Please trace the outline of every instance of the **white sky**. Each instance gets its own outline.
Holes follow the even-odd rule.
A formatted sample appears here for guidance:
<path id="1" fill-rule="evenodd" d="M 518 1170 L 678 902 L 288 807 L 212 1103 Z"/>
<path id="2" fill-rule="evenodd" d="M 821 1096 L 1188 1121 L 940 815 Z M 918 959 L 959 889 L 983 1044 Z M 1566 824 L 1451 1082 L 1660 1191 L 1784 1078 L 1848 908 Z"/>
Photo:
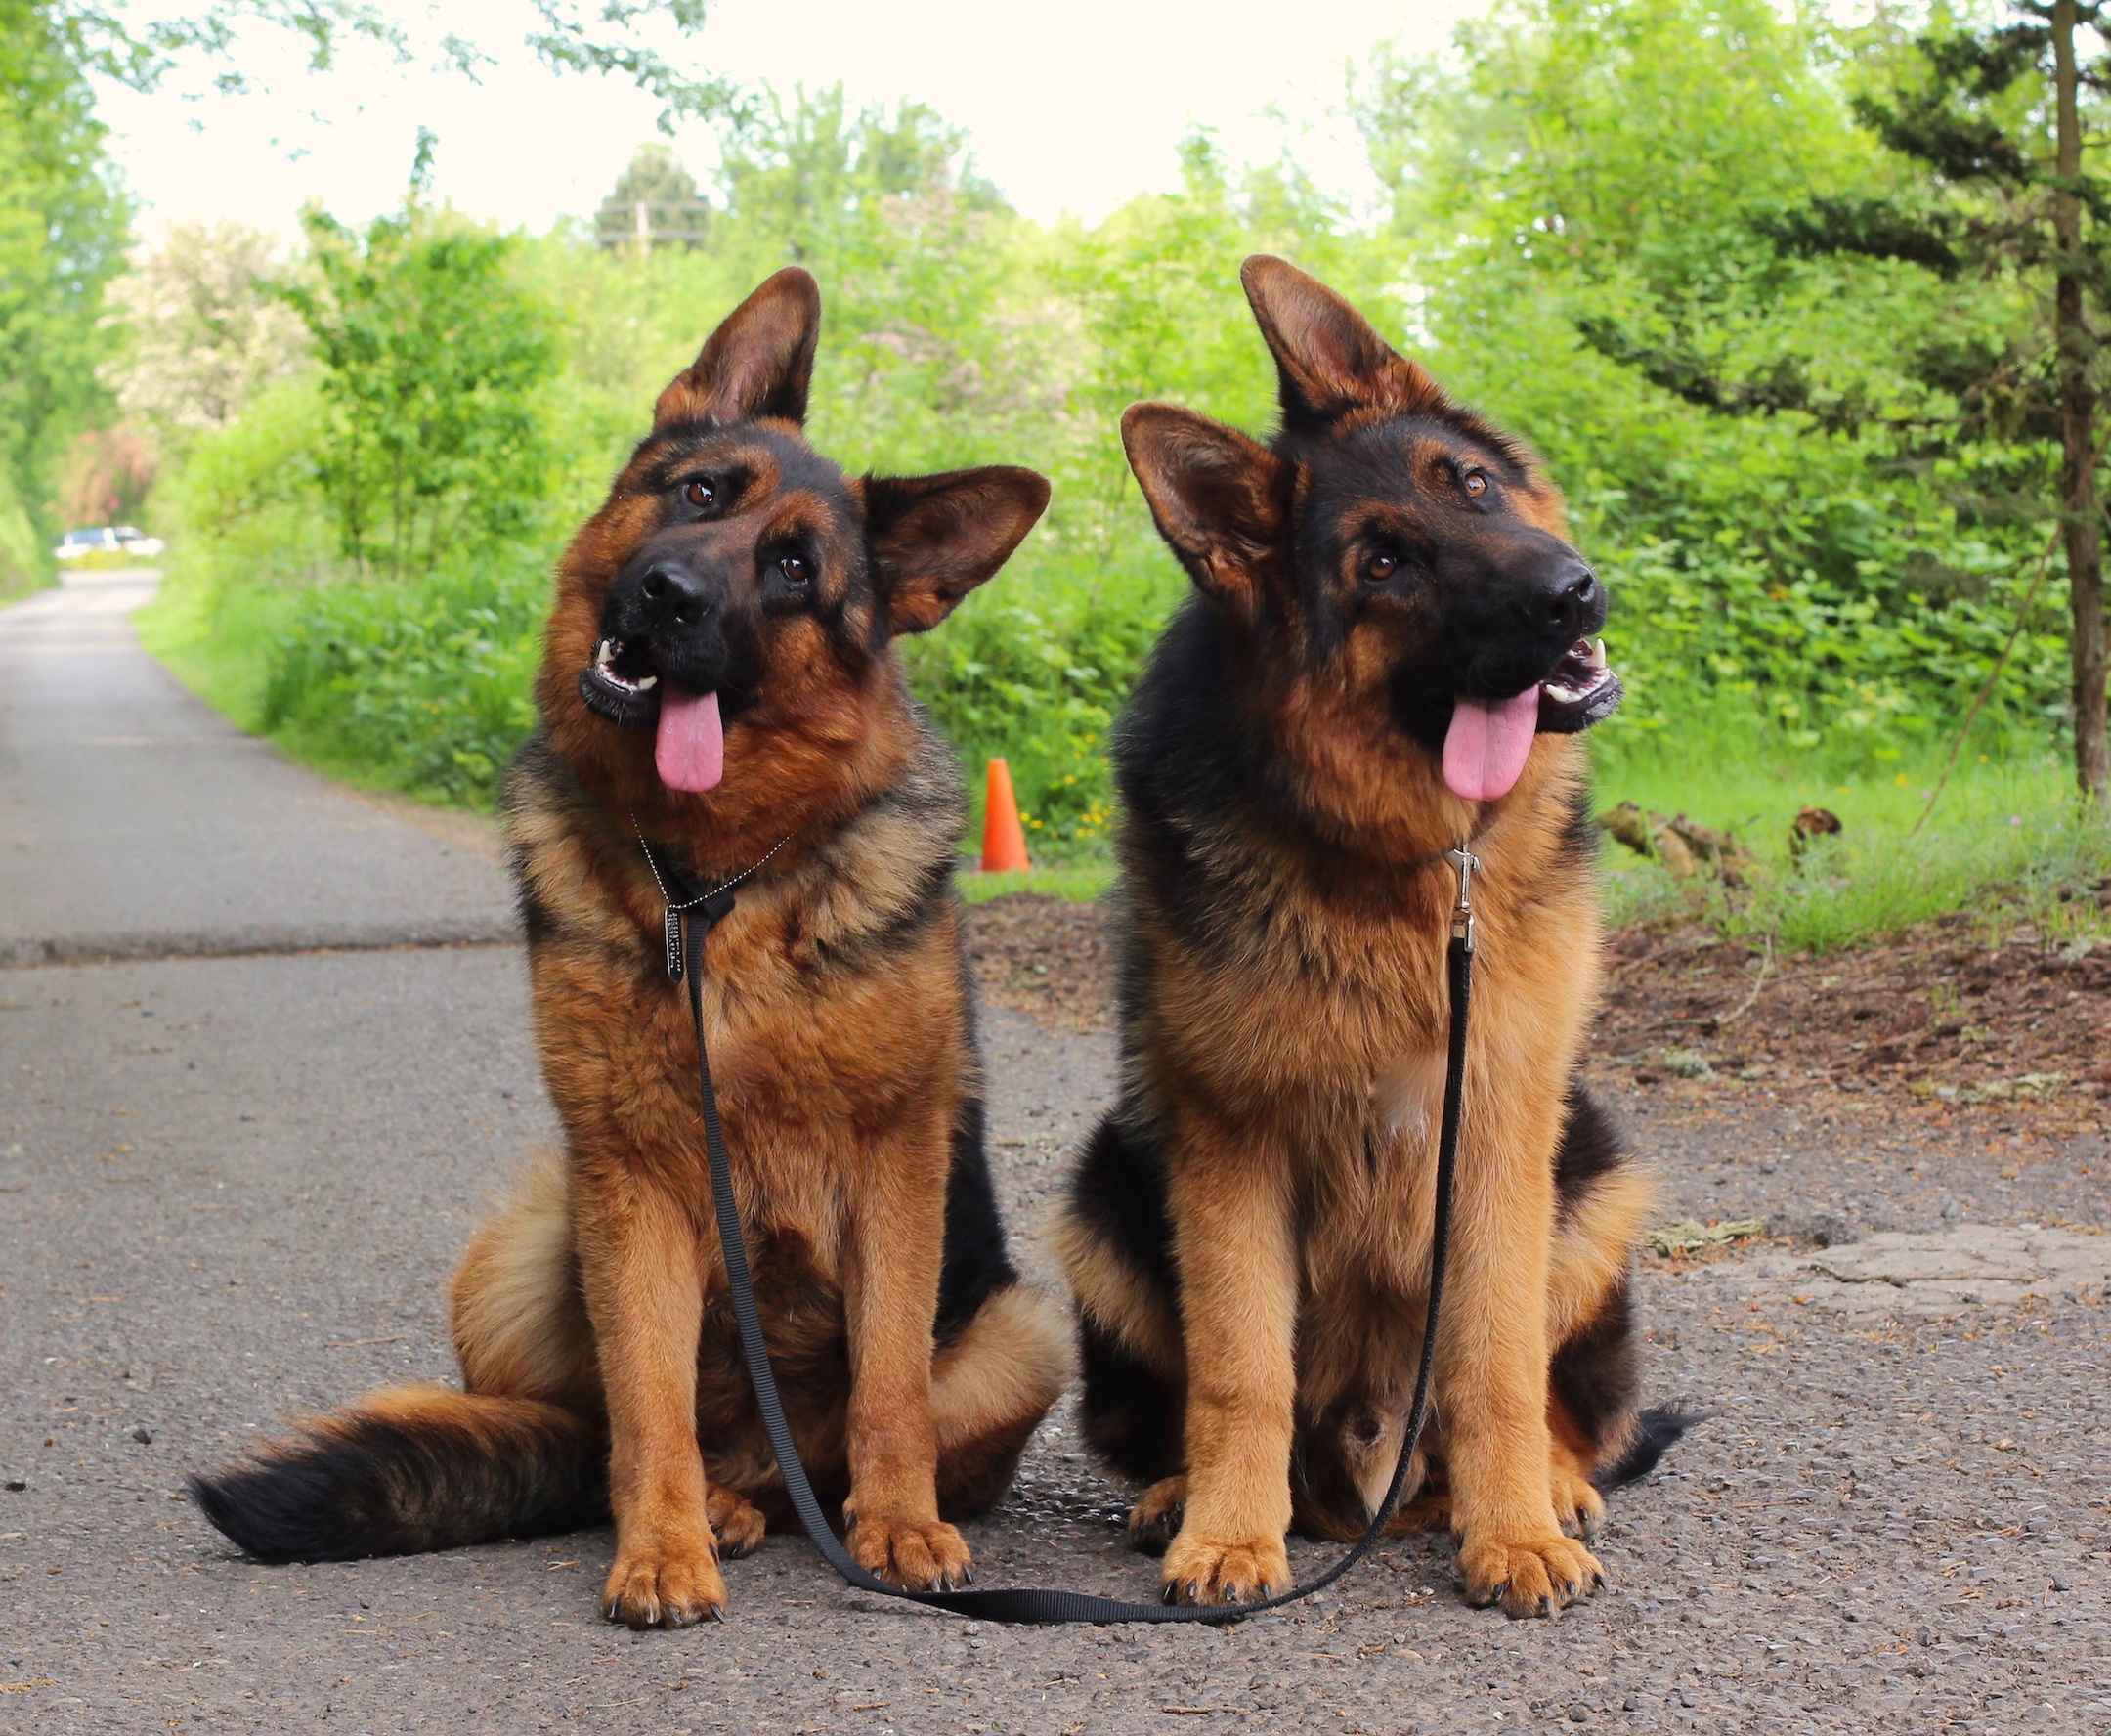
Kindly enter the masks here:
<path id="1" fill-rule="evenodd" d="M 1350 64 L 1389 37 L 1414 52 L 1441 46 L 1457 20 L 1484 10 L 1485 0 L 1065 0 L 1029 6 L 978 0 L 716 0 L 703 33 L 679 51 L 696 68 L 746 83 L 845 85 L 853 102 L 920 99 L 969 133 L 978 166 L 1025 212 L 1047 220 L 1067 211 L 1093 221 L 1137 193 L 1177 186 L 1177 142 L 1192 123 L 1212 126 L 1235 161 L 1273 157 L 1285 138 L 1325 187 L 1354 195 L 1365 187 L 1355 132 L 1340 113 Z M 421 122 L 437 134 L 436 193 L 472 214 L 540 230 L 561 214 L 589 215 L 639 143 L 653 136 L 653 101 L 620 80 L 551 75 L 518 45 L 528 9 L 513 0 L 450 0 L 443 9 L 399 8 L 435 37 L 434 18 L 500 58 L 479 86 L 353 47 L 332 73 L 308 75 L 297 46 L 268 31 L 251 31 L 240 65 L 267 79 L 268 93 L 233 97 L 100 93 L 115 157 L 144 207 L 141 228 L 151 239 L 171 220 L 224 217 L 289 234 L 301 204 L 318 198 L 342 219 L 360 221 L 399 201 Z M 714 157 L 708 128 L 689 127 L 675 145 L 701 180 Z"/>

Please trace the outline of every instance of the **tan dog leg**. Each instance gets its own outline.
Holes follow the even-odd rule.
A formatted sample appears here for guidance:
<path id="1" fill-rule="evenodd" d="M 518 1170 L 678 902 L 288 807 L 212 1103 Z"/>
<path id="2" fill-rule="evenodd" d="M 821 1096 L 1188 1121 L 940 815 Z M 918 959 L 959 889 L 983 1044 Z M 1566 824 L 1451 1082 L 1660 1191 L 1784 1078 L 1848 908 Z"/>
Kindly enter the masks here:
<path id="1" fill-rule="evenodd" d="M 626 1175 L 576 1185 L 579 1256 L 608 1408 L 611 1443 L 611 1502 L 617 1527 L 617 1556 L 604 1590 L 604 1612 L 634 1628 L 678 1628 L 723 1613 L 726 1595 L 707 1508 L 706 1480 L 696 1433 L 696 1373 L 703 1281 L 695 1228 L 676 1202 Z"/>
<path id="2" fill-rule="evenodd" d="M 1170 1201 L 1180 1269 L 1188 1374 L 1185 1437 L 1187 1484 L 1184 1522 L 1164 1555 L 1164 1593 L 1170 1601 L 1209 1604 L 1243 1601 L 1290 1585 L 1284 1539 L 1291 1517 L 1289 1471 L 1294 1424 L 1294 1346 L 1300 1277 L 1278 1167 L 1257 1156 L 1249 1135 L 1240 1150 L 1197 1128 L 1184 1127 L 1177 1139 Z"/>
<path id="3" fill-rule="evenodd" d="M 909 1589 L 954 1589 L 972 1582 L 971 1556 L 956 1529 L 938 1518 L 931 1371 L 939 1278 L 938 1234 L 942 1221 L 951 1106 L 925 1125 L 900 1128 L 874 1152 L 863 1190 L 851 1202 L 850 1258 L 846 1260 L 844 1296 L 851 1377 L 846 1425 L 850 1492 L 844 1503 L 845 1548 L 869 1571 Z"/>
<path id="4" fill-rule="evenodd" d="M 1467 1599 L 1477 1605 L 1498 1603 L 1509 1616 L 1549 1615 L 1603 1584 L 1599 1563 L 1580 1543 L 1563 1535 L 1550 1485 L 1554 1450 L 1547 1423 L 1549 1362 L 1546 1298 L 1554 1210 L 1551 1162 L 1532 1155 L 1534 1120 L 1546 1120 L 1545 1152 L 1551 1154 L 1554 1117 L 1520 1114 L 1515 1107 L 1499 1126 L 1491 1113 L 1468 1128 L 1458 1174 L 1453 1238 L 1437 1355 L 1437 1384 L 1444 1418 L 1444 1451 L 1451 1490 L 1451 1519 Z M 1493 1081 L 1469 1097 L 1500 1103 L 1504 1081 Z"/>

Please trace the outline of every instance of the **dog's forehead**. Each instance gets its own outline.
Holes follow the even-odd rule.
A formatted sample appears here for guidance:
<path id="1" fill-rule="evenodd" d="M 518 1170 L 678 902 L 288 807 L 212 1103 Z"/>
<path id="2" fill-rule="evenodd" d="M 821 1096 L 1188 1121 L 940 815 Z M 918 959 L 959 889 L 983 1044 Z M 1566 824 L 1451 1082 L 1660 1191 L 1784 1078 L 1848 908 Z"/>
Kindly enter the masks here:
<path id="1" fill-rule="evenodd" d="M 1329 443 L 1335 462 L 1318 457 L 1317 468 L 1335 471 L 1343 483 L 1381 492 L 1414 492 L 1437 474 L 1448 474 L 1467 467 L 1486 468 L 1513 482 L 1525 481 L 1524 472 L 1504 443 L 1480 429 L 1425 417 L 1397 417 L 1357 428 Z"/>
<path id="2" fill-rule="evenodd" d="M 858 507 L 852 491 L 840 468 L 792 432 L 757 422 L 731 425 L 690 424 L 657 430 L 641 450 L 632 469 L 636 482 L 645 492 L 661 492 L 697 475 L 738 474 L 752 481 L 771 499 L 798 494 L 840 517 L 853 517 Z"/>

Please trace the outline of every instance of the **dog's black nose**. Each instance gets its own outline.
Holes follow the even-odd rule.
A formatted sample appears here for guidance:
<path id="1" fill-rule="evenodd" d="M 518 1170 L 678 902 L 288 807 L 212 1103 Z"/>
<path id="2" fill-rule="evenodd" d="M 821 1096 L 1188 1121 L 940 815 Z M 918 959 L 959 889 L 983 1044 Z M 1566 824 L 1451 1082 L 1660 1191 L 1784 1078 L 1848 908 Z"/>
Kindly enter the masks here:
<path id="1" fill-rule="evenodd" d="M 1555 577 L 1542 602 L 1543 618 L 1550 629 L 1580 635 L 1594 629 L 1601 623 L 1593 618 L 1602 600 L 1602 593 L 1594 572 L 1586 566 L 1578 564 L 1568 568 Z"/>
<path id="2" fill-rule="evenodd" d="M 655 626 L 688 626 L 697 623 L 710 613 L 712 603 L 708 589 L 694 575 L 678 564 L 665 561 L 651 568 L 640 582 L 640 592 L 649 618 Z"/>

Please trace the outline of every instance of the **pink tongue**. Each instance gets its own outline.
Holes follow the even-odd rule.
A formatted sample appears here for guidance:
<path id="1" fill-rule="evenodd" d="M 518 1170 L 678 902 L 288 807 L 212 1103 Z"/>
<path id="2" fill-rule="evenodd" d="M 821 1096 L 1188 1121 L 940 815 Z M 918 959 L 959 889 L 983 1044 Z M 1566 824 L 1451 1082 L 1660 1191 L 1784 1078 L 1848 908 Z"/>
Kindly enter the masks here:
<path id="1" fill-rule="evenodd" d="M 657 729 L 655 763 L 663 782 L 672 789 L 693 793 L 707 792 L 718 784 L 723 774 L 723 734 L 716 692 L 695 695 L 665 684 Z"/>
<path id="2" fill-rule="evenodd" d="M 1446 784 L 1453 794 L 1470 801 L 1493 801 L 1507 794 L 1520 777 L 1536 732 L 1541 691 L 1535 686 L 1512 698 L 1490 703 L 1458 695 L 1444 743 L 1443 769 Z"/>

